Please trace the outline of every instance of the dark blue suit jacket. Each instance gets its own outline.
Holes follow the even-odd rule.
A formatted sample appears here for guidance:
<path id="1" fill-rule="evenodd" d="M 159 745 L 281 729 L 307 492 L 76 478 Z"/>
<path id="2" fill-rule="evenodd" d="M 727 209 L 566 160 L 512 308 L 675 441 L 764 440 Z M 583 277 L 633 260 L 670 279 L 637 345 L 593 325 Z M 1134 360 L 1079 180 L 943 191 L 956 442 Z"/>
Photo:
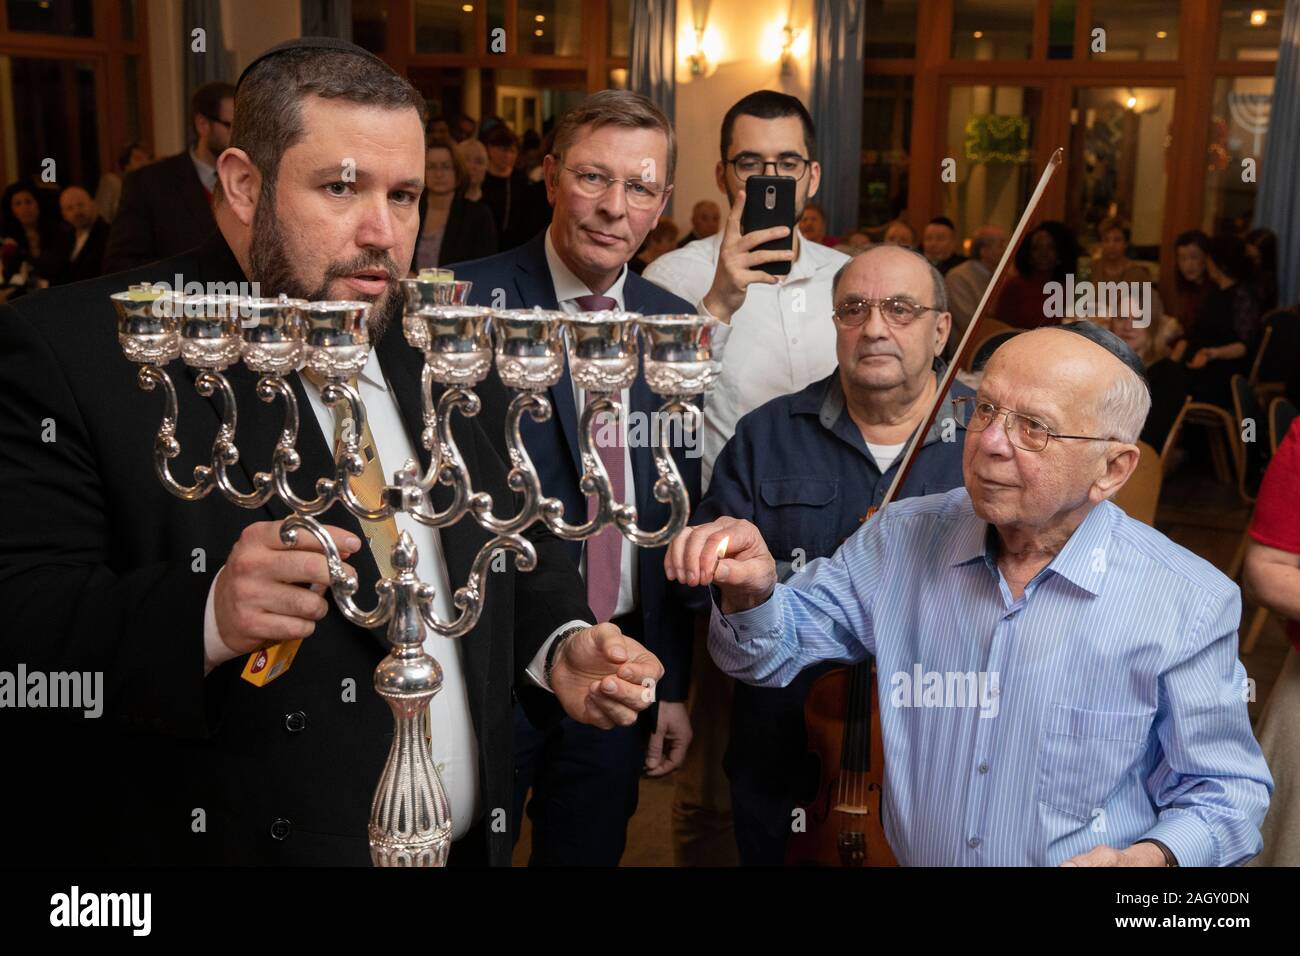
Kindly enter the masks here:
<path id="1" fill-rule="evenodd" d="M 643 643 L 658 656 L 666 671 L 655 693 L 658 700 L 685 701 L 687 694 L 693 630 L 689 610 L 672 597 L 663 570 L 664 548 L 640 550 L 637 577 Z M 578 413 L 567 365 L 561 380 L 548 391 L 554 414 L 547 422 L 537 423 L 526 415 L 521 429 L 525 444 L 537 468 L 544 493 L 563 501 L 568 522 L 586 521 L 586 499 L 578 487 L 581 474 L 578 440 Z M 470 303 L 497 308 L 559 308 L 545 253 L 545 230 L 524 245 L 494 256 L 454 266 L 455 278 L 472 281 Z M 664 526 L 671 509 L 654 498 L 653 487 L 657 474 L 649 442 L 630 447 L 638 525 L 649 530 Z M 696 312 L 694 306 L 628 270 L 623 291 L 625 309 L 644 314 Z M 700 500 L 701 472 L 697 429 L 695 449 L 673 448 L 673 455 L 694 507 Z M 499 401 L 484 401 L 485 427 L 504 429 L 504 419 L 490 418 L 505 411 L 509 399 L 494 370 L 478 389 L 486 399 L 493 390 L 500 390 Z M 652 393 L 640 372 L 629 394 L 630 411 L 650 415 L 661 405 L 661 399 Z M 573 541 L 570 545 L 575 562 L 580 559 L 583 545 Z"/>

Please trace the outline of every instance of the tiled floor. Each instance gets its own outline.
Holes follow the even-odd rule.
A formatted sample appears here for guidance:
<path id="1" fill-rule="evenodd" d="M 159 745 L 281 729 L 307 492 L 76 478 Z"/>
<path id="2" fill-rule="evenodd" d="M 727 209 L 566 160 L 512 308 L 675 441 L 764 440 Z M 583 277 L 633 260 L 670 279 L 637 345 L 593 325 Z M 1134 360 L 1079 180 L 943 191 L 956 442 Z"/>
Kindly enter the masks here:
<path id="1" fill-rule="evenodd" d="M 1207 474 L 1185 472 L 1169 477 L 1162 492 L 1156 527 L 1171 539 L 1226 570 L 1232 560 L 1249 519 L 1250 506 L 1242 502 L 1235 489 L 1224 486 Z M 625 866 L 672 866 L 671 823 L 672 781 L 642 779 L 638 810 L 630 823 L 627 848 L 621 864 Z M 1276 617 L 1270 617 L 1252 653 L 1241 657 L 1248 673 L 1256 682 L 1256 700 L 1248 706 L 1255 720 L 1280 670 L 1288 648 L 1281 624 Z M 528 856 L 529 830 L 527 822 L 515 855 L 515 865 L 525 865 Z M 1243 641 L 1256 607 L 1244 599 L 1242 637 Z"/>

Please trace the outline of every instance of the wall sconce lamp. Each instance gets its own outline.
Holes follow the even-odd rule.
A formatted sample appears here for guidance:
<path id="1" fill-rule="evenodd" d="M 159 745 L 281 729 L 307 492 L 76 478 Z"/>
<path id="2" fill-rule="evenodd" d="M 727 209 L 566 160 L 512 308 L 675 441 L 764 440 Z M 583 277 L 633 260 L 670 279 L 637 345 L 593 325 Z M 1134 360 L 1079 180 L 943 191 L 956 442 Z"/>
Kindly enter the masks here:
<path id="1" fill-rule="evenodd" d="M 704 76 L 708 66 L 708 60 L 704 46 L 704 39 L 705 29 L 699 26 L 695 30 L 695 45 L 693 51 L 688 54 L 691 75 L 697 77 Z"/>
<path id="2" fill-rule="evenodd" d="M 795 58 L 794 47 L 802 32 L 787 24 L 782 28 L 783 40 L 780 56 L 780 72 L 783 77 L 787 77 L 793 74 Z"/>

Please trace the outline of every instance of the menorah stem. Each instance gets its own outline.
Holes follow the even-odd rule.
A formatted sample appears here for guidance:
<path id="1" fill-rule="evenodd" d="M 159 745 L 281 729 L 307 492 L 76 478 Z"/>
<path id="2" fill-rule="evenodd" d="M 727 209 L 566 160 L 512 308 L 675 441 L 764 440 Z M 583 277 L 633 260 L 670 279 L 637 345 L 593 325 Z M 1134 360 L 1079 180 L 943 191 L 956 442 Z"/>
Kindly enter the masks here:
<path id="1" fill-rule="evenodd" d="M 154 448 L 154 469 L 160 481 L 168 491 L 177 497 L 187 501 L 199 500 L 209 494 L 217 484 L 211 467 L 206 465 L 194 466 L 195 483 L 191 485 L 184 485 L 175 479 L 170 468 L 170 460 L 179 456 L 181 449 L 180 443 L 175 437 L 179 416 L 177 395 L 170 375 L 160 366 L 149 364 L 140 365 L 137 378 L 138 384 L 142 390 L 149 391 L 160 385 L 164 388 L 164 413 L 156 436 Z"/>

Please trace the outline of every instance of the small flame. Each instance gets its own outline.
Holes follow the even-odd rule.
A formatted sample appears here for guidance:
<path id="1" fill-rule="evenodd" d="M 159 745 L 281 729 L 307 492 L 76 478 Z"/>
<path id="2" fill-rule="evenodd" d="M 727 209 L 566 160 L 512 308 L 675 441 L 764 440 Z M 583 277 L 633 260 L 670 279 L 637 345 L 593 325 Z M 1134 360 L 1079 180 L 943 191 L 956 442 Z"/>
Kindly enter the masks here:
<path id="1" fill-rule="evenodd" d="M 726 557 L 727 551 L 729 544 L 729 536 L 725 536 L 720 542 L 717 549 L 717 558 L 720 560 Z"/>

